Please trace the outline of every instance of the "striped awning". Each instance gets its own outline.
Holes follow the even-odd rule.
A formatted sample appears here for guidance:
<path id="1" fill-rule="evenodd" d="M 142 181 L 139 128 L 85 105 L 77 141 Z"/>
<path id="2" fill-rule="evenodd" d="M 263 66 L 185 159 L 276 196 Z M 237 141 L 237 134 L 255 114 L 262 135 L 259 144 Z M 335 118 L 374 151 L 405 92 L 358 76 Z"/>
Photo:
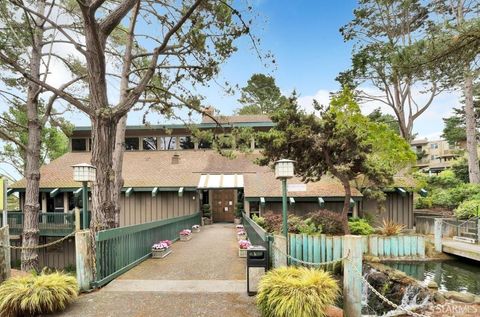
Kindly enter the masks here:
<path id="1" fill-rule="evenodd" d="M 239 174 L 202 174 L 199 181 L 198 185 L 198 189 L 208 189 L 229 188 L 244 188 L 244 180 L 243 175 Z"/>

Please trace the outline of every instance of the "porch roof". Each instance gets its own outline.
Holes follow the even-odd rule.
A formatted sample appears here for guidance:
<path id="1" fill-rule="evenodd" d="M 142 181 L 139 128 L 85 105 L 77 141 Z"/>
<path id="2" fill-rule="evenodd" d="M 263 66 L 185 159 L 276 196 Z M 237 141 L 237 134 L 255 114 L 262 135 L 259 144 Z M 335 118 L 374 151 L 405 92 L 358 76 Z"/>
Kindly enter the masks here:
<path id="1" fill-rule="evenodd" d="M 200 189 L 210 189 L 231 188 L 244 188 L 244 180 L 243 175 L 239 174 L 201 174 L 199 182 L 197 188 Z"/>

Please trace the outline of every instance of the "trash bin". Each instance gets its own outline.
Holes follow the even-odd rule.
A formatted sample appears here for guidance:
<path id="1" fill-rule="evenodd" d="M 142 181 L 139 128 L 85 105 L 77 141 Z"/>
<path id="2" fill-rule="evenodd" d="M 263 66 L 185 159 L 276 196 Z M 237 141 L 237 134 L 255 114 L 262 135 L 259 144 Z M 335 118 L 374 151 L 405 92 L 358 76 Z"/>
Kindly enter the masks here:
<path id="1" fill-rule="evenodd" d="M 260 280 L 265 274 L 269 268 L 269 262 L 268 251 L 265 247 L 261 246 L 251 246 L 247 251 L 247 292 L 249 296 L 254 296 L 257 292 L 258 284 Z"/>

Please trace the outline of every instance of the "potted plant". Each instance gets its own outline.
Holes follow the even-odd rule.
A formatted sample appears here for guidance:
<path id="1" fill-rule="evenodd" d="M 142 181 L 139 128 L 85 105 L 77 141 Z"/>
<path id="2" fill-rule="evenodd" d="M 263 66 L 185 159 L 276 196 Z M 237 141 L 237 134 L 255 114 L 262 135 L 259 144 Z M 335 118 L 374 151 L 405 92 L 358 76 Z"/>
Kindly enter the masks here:
<path id="1" fill-rule="evenodd" d="M 192 228 L 192 232 L 196 233 L 200 232 L 200 225 L 193 225 Z"/>
<path id="2" fill-rule="evenodd" d="M 242 229 L 243 230 L 238 230 L 237 233 L 237 240 L 246 240 L 247 236 L 246 231 Z"/>
<path id="3" fill-rule="evenodd" d="M 163 258 L 165 257 L 172 252 L 171 248 L 170 247 L 172 243 L 170 240 L 163 240 L 153 244 L 152 249 L 152 258 Z"/>
<path id="4" fill-rule="evenodd" d="M 236 206 L 235 213 L 234 223 L 237 224 L 241 224 L 242 222 L 243 204 L 244 203 L 238 202 Z"/>
<path id="5" fill-rule="evenodd" d="M 205 204 L 203 205 L 202 206 L 202 218 L 204 225 L 209 225 L 212 223 L 211 214 L 211 209 L 209 204 Z"/>
<path id="6" fill-rule="evenodd" d="M 180 237 L 180 241 L 187 241 L 191 240 L 192 236 L 192 231 L 189 229 L 184 229 L 179 233 Z"/>
<path id="7" fill-rule="evenodd" d="M 238 240 L 239 248 L 238 253 L 239 257 L 244 258 L 248 257 L 247 256 L 247 251 L 251 246 L 251 245 L 250 241 L 246 240 L 240 240 L 239 242 Z"/>

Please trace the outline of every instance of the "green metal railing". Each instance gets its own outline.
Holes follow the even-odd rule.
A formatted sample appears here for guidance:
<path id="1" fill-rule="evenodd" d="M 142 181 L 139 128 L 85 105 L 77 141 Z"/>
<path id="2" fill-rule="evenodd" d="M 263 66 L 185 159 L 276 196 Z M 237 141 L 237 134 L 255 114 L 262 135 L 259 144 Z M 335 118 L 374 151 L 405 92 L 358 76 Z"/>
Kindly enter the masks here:
<path id="1" fill-rule="evenodd" d="M 75 215 L 73 211 L 68 213 L 58 212 L 40 212 L 38 216 L 39 222 L 39 234 L 42 236 L 64 236 L 69 234 L 75 230 Z M 7 222 L 9 226 L 9 231 L 10 235 L 22 235 L 24 218 L 25 213 L 20 211 L 9 211 L 7 217 Z"/>
<path id="2" fill-rule="evenodd" d="M 94 287 L 100 287 L 104 285 L 149 257 L 151 253 L 151 248 L 154 243 L 166 239 L 174 241 L 179 238 L 179 232 L 183 229 L 187 229 L 196 224 L 200 224 L 201 218 L 201 214 L 197 213 L 192 215 L 163 220 L 142 224 L 110 229 L 101 231 L 96 234 L 96 281 L 92 283 Z"/>

